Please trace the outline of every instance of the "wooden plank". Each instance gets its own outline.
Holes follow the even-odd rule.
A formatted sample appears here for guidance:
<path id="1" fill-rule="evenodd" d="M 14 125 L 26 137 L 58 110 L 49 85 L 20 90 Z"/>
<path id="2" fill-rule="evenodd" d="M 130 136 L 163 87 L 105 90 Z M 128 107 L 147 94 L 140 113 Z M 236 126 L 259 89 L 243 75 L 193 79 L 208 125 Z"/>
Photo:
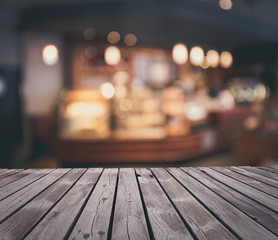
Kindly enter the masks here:
<path id="1" fill-rule="evenodd" d="M 69 172 L 52 185 L 30 202 L 0 225 L 1 239 L 12 240 L 18 240 L 23 238 L 49 210 L 53 207 L 55 203 L 59 201 L 60 199 L 85 171 L 85 169 L 76 169 Z M 64 174 L 67 171 L 59 170 L 52 173 Z"/>
<path id="2" fill-rule="evenodd" d="M 23 169 L 7 169 L 9 170 L 4 170 L 4 171 L 0 173 L 0 180 L 4 178 L 17 173 L 21 171 L 23 171 Z"/>
<path id="3" fill-rule="evenodd" d="M 0 189 L 0 200 L 2 200 L 14 193 L 25 187 L 34 182 L 53 171 L 55 169 L 42 169 L 42 170 L 34 172 L 34 173 L 27 176 L 21 181 L 19 182 L 14 182 L 5 186 L 1 188 Z"/>
<path id="4" fill-rule="evenodd" d="M 107 239 L 108 235 L 109 225 L 112 212 L 113 202 L 115 191 L 117 181 L 118 169 L 105 169 L 98 182 L 84 209 L 75 226 L 69 238 L 70 239 L 84 239 L 88 240 L 93 239 Z"/>
<path id="5" fill-rule="evenodd" d="M 4 221 L 8 216 L 12 214 L 27 203 L 34 198 L 48 187 L 69 171 L 69 169 L 58 169 L 56 170 L 51 172 L 51 173 L 44 176 L 38 180 L 32 183 L 26 187 L 11 195 L 0 202 L 0 223 Z"/>
<path id="6" fill-rule="evenodd" d="M 215 217 L 223 223 L 230 229 L 232 229 L 234 234 L 238 235 L 238 238 L 247 239 L 257 240 L 268 239 L 276 239 L 276 236 L 263 227 L 226 201 L 196 180 L 181 170 L 177 169 L 170 168 L 169 170 L 183 185 L 186 189 L 190 191 L 193 196 L 194 196 L 212 212 L 214 213 Z"/>
<path id="7" fill-rule="evenodd" d="M 18 172 L 15 174 L 9 176 L 5 178 L 0 180 L 0 188 L 4 186 L 17 180 L 21 179 L 30 174 L 38 170 L 36 169 L 29 169 L 22 171 Z"/>
<path id="8" fill-rule="evenodd" d="M 261 175 L 267 177 L 278 181 L 278 174 L 266 171 L 262 169 L 260 169 L 256 167 L 253 167 L 246 166 L 242 167 L 242 168 L 247 170 Z"/>
<path id="9" fill-rule="evenodd" d="M 203 205 L 198 202 L 191 194 L 164 169 L 159 168 L 152 169 L 152 171 L 162 186 L 167 194 L 182 216 L 192 230 L 194 234 L 199 240 L 204 239 L 236 239 L 236 237 L 223 226 L 210 212 L 205 209 Z"/>
<path id="10" fill-rule="evenodd" d="M 144 169 L 136 169 L 137 174 L 139 175 L 138 178 L 144 201 L 147 211 L 149 219 L 153 234 L 155 239 L 193 239 L 189 231 L 171 203 L 160 186 L 150 170 Z"/>
<path id="11" fill-rule="evenodd" d="M 134 169 L 129 169 L 124 168 L 120 169 L 118 186 L 114 216 L 113 222 L 112 235 L 112 239 L 118 240 L 119 239 L 123 240 L 128 239 L 140 239 L 144 240 L 150 239 L 147 227 L 147 225 L 141 200 L 137 182 L 135 175 Z"/>
<path id="12" fill-rule="evenodd" d="M 186 172 L 205 185 L 220 196 L 245 213 L 251 218 L 257 222 L 261 224 L 269 230 L 278 235 L 278 227 L 277 229 L 278 221 L 278 215 L 274 213 L 270 210 L 262 205 L 243 195 L 214 179 L 200 170 L 201 169 L 186 168 Z"/>
<path id="13" fill-rule="evenodd" d="M 266 167 L 259 167 L 259 169 L 261 169 L 265 170 L 269 172 L 271 172 L 277 175 L 278 173 L 278 169 L 273 168 L 265 166 Z"/>
<path id="14" fill-rule="evenodd" d="M 66 238 L 69 231 L 76 218 L 80 212 L 88 197 L 96 183 L 103 169 L 88 169 L 85 173 L 77 182 L 73 187 L 58 203 L 28 235 L 25 239 L 34 240 L 32 239 L 40 240 L 38 239 L 45 240 L 62 239 Z"/>
<path id="15" fill-rule="evenodd" d="M 199 168 L 204 171 L 212 177 L 225 184 L 237 191 L 248 197 L 253 199 L 254 200 L 278 213 L 278 208 L 277 199 L 263 192 L 245 184 L 234 179 L 228 176 L 221 173 L 222 169 L 221 171 L 217 171 L 209 168 Z"/>
<path id="16" fill-rule="evenodd" d="M 277 188 L 278 186 L 278 182 L 276 180 L 272 179 L 269 178 L 258 174 L 253 172 L 251 172 L 243 168 L 239 167 L 230 167 L 228 168 L 234 171 L 249 177 L 255 179 L 264 183 L 272 186 Z"/>
<path id="17" fill-rule="evenodd" d="M 266 193 L 277 198 L 278 198 L 278 189 L 274 187 L 268 185 L 254 179 L 250 178 L 247 176 L 243 176 L 243 175 L 233 171 L 228 168 L 218 167 L 214 167 L 213 169 L 234 179 L 243 183 Z"/>

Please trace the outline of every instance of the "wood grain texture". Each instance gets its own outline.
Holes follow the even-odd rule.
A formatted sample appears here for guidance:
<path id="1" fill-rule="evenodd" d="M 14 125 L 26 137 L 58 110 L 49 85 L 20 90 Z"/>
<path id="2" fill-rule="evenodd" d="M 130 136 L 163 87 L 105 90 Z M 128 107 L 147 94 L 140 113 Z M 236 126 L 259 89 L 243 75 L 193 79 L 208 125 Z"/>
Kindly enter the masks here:
<path id="1" fill-rule="evenodd" d="M 278 235 L 278 228 L 276 227 L 278 224 L 278 215 L 272 211 L 262 205 L 243 195 L 214 179 L 204 172 L 199 169 L 190 168 L 186 168 L 186 172 L 192 176 L 197 179 L 213 191 L 246 214 L 257 222 L 261 224 L 269 230 Z"/>
<path id="2" fill-rule="evenodd" d="M 247 176 L 243 176 L 243 175 L 233 171 L 227 168 L 223 168 L 215 167 L 213 169 L 226 175 L 242 183 L 250 186 L 266 193 L 277 198 L 278 196 L 278 189 L 275 187 L 270 186 L 264 183 L 257 180 L 251 178 Z"/>
<path id="3" fill-rule="evenodd" d="M 61 170 L 56 170 L 51 172 L 51 173 L 44 176 L 38 180 L 30 184 L 24 188 L 6 198 L 0 202 L 0 222 L 3 222 L 4 219 L 21 207 L 34 198 L 41 192 L 50 185 L 70 170 L 68 169 L 59 169 Z"/>
<path id="4" fill-rule="evenodd" d="M 227 226 L 231 229 L 241 238 L 244 239 L 260 240 L 265 239 L 276 239 L 276 236 L 254 221 L 232 205 L 220 197 L 209 189 L 187 174 L 179 169 L 170 168 L 169 171 L 195 196 L 212 212 Z"/>
<path id="5" fill-rule="evenodd" d="M 42 170 L 34 172 L 33 174 L 29 175 L 22 179 L 22 181 L 18 182 L 14 182 L 5 186 L 1 188 L 0 189 L 0 200 L 2 200 L 12 194 L 16 192 L 41 178 L 46 175 L 53 171 L 55 169 L 42 169 Z"/>
<path id="6" fill-rule="evenodd" d="M 20 180 L 31 173 L 36 172 L 34 171 L 38 171 L 35 169 L 29 169 L 22 171 L 18 172 L 15 174 L 8 176 L 5 178 L 0 180 L 0 188 L 8 184 L 20 179 Z"/>
<path id="7" fill-rule="evenodd" d="M 247 170 L 261 175 L 267 177 L 278 181 L 278 174 L 276 173 L 275 173 L 261 169 L 260 168 L 245 166 L 247 167 L 242 167 L 243 169 L 247 169 Z"/>
<path id="8" fill-rule="evenodd" d="M 35 225 L 53 206 L 66 192 L 78 179 L 85 171 L 85 169 L 77 169 L 69 172 L 52 185 L 42 193 L 22 208 L 0 225 L 0 229 L 1 237 L 7 240 L 19 240 L 29 232 Z M 58 171 L 52 173 L 63 175 L 67 171 L 60 170 Z"/>
<path id="9" fill-rule="evenodd" d="M 189 231 L 186 226 L 183 222 L 167 197 L 152 174 L 151 170 L 143 169 L 136 169 L 137 174 L 139 175 L 138 179 L 144 200 L 147 210 L 149 219 L 153 234 L 156 239 L 193 239 Z"/>
<path id="10" fill-rule="evenodd" d="M 113 203 L 113 199 L 115 192 L 116 185 L 118 172 L 118 169 L 105 169 L 100 178 L 97 185 L 94 190 L 87 203 L 73 230 L 69 238 L 70 240 L 79 239 L 83 239 L 84 237 L 88 240 L 97 239 L 107 239 L 109 227 L 110 219 L 112 212 Z"/>
<path id="11" fill-rule="evenodd" d="M 0 173 L 0 179 L 2 179 L 9 176 L 17 173 L 21 171 L 23 171 L 23 169 L 8 169 L 6 170 L 5 170 L 1 172 Z"/>
<path id="12" fill-rule="evenodd" d="M 278 213 L 278 208 L 277 199 L 263 192 L 245 184 L 234 179 L 228 176 L 209 168 L 203 169 L 205 168 L 201 168 L 199 169 L 203 170 L 212 177 L 225 184 L 237 191 L 250 198 L 269 208 L 270 208 Z M 223 168 L 223 172 L 225 171 Z"/>
<path id="13" fill-rule="evenodd" d="M 51 210 L 26 238 L 30 240 L 33 239 L 40 240 L 64 239 L 73 223 L 74 219 L 76 218 L 87 198 L 90 192 L 96 183 L 103 169 L 88 169 L 84 174 L 71 189 L 63 198 L 63 201 L 61 201 L 53 208 Z"/>
<path id="14" fill-rule="evenodd" d="M 158 168 L 160 169 L 154 168 L 152 171 L 168 195 L 171 199 L 178 210 L 192 230 L 195 235 L 198 239 L 236 239 L 236 237 L 225 228 L 212 214 L 208 211 L 179 183 L 164 169 Z"/>
<path id="15" fill-rule="evenodd" d="M 118 188 L 116 199 L 115 211 L 114 215 L 112 233 L 112 239 L 118 240 L 119 239 L 123 240 L 128 239 L 136 239 L 145 240 L 149 239 L 149 235 L 146 221 L 142 204 L 135 174 L 134 169 L 126 169 L 122 168 L 124 169 L 120 169 L 119 177 Z"/>
<path id="16" fill-rule="evenodd" d="M 0 181 L 0 232 L 0 240 L 39 239 L 67 240 L 108 239 L 122 240 L 129 239 L 155 239 L 159 240 L 170 239 L 218 240 L 227 239 L 250 239 L 255 240 L 278 239 L 277 182 L 273 176 L 277 176 L 277 171 L 275 167 L 242 167 L 187 168 L 117 169 L 45 169 L 14 170 L 2 169 Z"/>
<path id="17" fill-rule="evenodd" d="M 275 180 L 261 175 L 253 172 L 251 172 L 243 168 L 237 167 L 229 167 L 230 170 L 237 172 L 245 176 L 247 176 L 256 180 L 260 181 L 264 183 L 272 186 L 278 188 L 278 181 Z"/>

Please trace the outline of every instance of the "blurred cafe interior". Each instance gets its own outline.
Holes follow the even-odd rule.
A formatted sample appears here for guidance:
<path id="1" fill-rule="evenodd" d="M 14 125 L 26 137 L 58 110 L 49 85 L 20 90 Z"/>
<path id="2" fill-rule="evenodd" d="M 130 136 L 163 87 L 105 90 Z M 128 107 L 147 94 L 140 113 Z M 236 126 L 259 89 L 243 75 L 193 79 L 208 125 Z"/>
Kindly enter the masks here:
<path id="1" fill-rule="evenodd" d="M 84 166 L 180 165 L 189 166 L 214 165 L 263 165 L 278 164 L 278 27 L 278 0 L 163 0 L 159 1 L 149 0 L 117 0 L 113 1 L 87 0 L 1 0 L 0 5 L 0 167 L 10 168 Z"/>

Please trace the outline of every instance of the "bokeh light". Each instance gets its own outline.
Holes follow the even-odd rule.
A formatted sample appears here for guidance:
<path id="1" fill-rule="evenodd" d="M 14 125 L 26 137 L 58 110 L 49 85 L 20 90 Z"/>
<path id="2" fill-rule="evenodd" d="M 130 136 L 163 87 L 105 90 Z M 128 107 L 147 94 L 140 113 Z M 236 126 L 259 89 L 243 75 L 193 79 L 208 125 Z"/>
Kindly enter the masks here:
<path id="1" fill-rule="evenodd" d="M 210 67 L 214 68 L 218 66 L 219 64 L 219 55 L 217 51 L 215 50 L 209 50 L 207 53 L 206 58 L 207 56 L 207 60 L 209 63 Z"/>
<path id="2" fill-rule="evenodd" d="M 221 67 L 226 68 L 230 68 L 232 66 L 233 62 L 233 58 L 231 53 L 227 51 L 223 51 L 220 55 L 220 63 Z"/>
<path id="3" fill-rule="evenodd" d="M 203 60 L 200 65 L 200 67 L 204 69 L 208 69 L 210 67 L 210 63 L 205 55 L 203 58 Z"/>
<path id="4" fill-rule="evenodd" d="M 103 83 L 101 86 L 101 92 L 103 96 L 104 97 L 108 99 L 112 98 L 114 95 L 115 91 L 114 86 L 110 83 Z"/>
<path id="5" fill-rule="evenodd" d="M 125 84 L 129 81 L 130 77 L 129 73 L 126 71 L 120 71 L 116 72 L 113 76 L 113 79 L 116 84 Z"/>
<path id="6" fill-rule="evenodd" d="M 50 45 L 47 45 L 43 48 L 42 53 L 43 62 L 47 65 L 52 66 L 50 65 L 54 65 L 58 62 L 59 58 L 58 48 L 54 45 L 52 44 L 48 44 Z"/>
<path id="7" fill-rule="evenodd" d="M 113 31 L 109 33 L 107 37 L 108 42 L 112 43 L 110 44 L 114 44 L 118 42 L 119 42 L 120 38 L 120 34 L 118 32 L 114 31 Z"/>
<path id="8" fill-rule="evenodd" d="M 232 8 L 233 4 L 231 0 L 219 0 L 219 6 L 224 10 L 230 10 Z"/>
<path id="9" fill-rule="evenodd" d="M 83 31 L 83 35 L 84 39 L 89 41 L 95 38 L 96 34 L 96 33 L 95 29 L 91 28 L 87 28 Z"/>
<path id="10" fill-rule="evenodd" d="M 178 43 L 180 44 L 177 44 L 173 47 L 172 52 L 172 57 L 174 62 L 178 64 L 183 64 L 187 62 L 188 58 L 188 52 L 187 48 L 184 44 Z"/>
<path id="11" fill-rule="evenodd" d="M 134 46 L 137 42 L 137 37 L 133 34 L 129 33 L 131 34 L 127 34 L 124 39 L 125 44 L 128 46 Z"/>
<path id="12" fill-rule="evenodd" d="M 85 56 L 88 58 L 94 58 L 97 54 L 97 49 L 96 47 L 91 45 L 91 46 L 86 47 L 85 52 Z"/>
<path id="13" fill-rule="evenodd" d="M 121 54 L 119 48 L 112 46 L 111 46 L 106 49 L 104 54 L 105 62 L 110 65 L 115 65 L 119 63 L 121 59 Z"/>
<path id="14" fill-rule="evenodd" d="M 198 46 L 196 46 L 192 48 L 190 52 L 190 61 L 192 65 L 196 66 L 200 66 L 203 61 L 204 56 L 204 52 L 202 48 Z"/>

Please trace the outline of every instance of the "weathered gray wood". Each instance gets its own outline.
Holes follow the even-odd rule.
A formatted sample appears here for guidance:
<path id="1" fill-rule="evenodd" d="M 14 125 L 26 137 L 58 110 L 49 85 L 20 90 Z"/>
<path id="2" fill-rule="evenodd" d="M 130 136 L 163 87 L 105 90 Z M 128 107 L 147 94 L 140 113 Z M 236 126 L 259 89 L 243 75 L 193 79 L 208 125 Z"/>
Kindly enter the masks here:
<path id="1" fill-rule="evenodd" d="M 262 169 L 266 171 L 271 172 L 277 175 L 278 175 L 278 169 L 270 167 L 265 166 L 263 167 L 259 167 L 259 169 Z"/>
<path id="2" fill-rule="evenodd" d="M 115 211 L 114 215 L 112 233 L 112 239 L 118 240 L 133 239 L 140 239 L 145 240 L 149 239 L 149 235 L 140 195 L 136 179 L 134 169 L 120 169 L 119 177 L 118 188 L 116 199 Z"/>
<path id="3" fill-rule="evenodd" d="M 26 169 L 28 170 L 21 171 L 15 174 L 9 176 L 5 178 L 0 180 L 0 188 L 4 186 L 17 180 L 21 179 L 30 174 L 38 170 L 36 169 Z"/>
<path id="4" fill-rule="evenodd" d="M 275 180 L 258 174 L 253 172 L 251 172 L 243 168 L 239 167 L 229 167 L 229 169 L 230 169 L 241 174 L 257 180 L 265 183 L 266 184 L 270 185 L 274 187 L 278 188 L 278 182 Z"/>
<path id="5" fill-rule="evenodd" d="M 250 172 L 247 167 L 229 168 L 220 173 L 222 168 L 211 169 L 205 168 L 162 169 L 137 169 L 140 176 L 136 177 L 134 169 L 121 169 L 117 187 L 117 169 L 106 169 L 101 173 L 101 169 L 90 169 L 24 170 L 0 170 L 4 177 L 0 181 L 0 236 L 0 240 L 35 239 L 76 239 L 106 239 L 110 237 L 114 239 L 167 239 L 167 232 L 171 232 L 175 239 L 191 239 L 191 232 L 196 239 L 232 239 L 233 235 L 229 231 L 240 239 L 278 239 L 278 214 L 272 210 L 277 204 L 277 199 L 263 192 L 270 191 L 276 196 L 274 189 L 278 189 L 276 180 L 267 176 L 276 176 L 276 169 L 272 167 L 254 168 Z"/>
<path id="6" fill-rule="evenodd" d="M 260 240 L 265 239 L 276 239 L 276 236 L 260 225 L 229 203 L 220 197 L 209 189 L 193 178 L 181 170 L 177 169 L 170 168 L 169 171 L 195 196 L 216 215 L 222 221 L 237 234 L 240 238 L 245 239 L 250 239 L 254 240 L 256 239 Z"/>
<path id="7" fill-rule="evenodd" d="M 98 179 L 101 173 L 102 169 L 88 169 L 85 173 L 77 182 L 65 196 L 57 204 L 43 219 L 31 232 L 26 238 L 30 240 L 36 239 L 37 240 L 41 239 L 42 240 L 64 239 L 68 233 L 69 230 L 72 225 L 74 220 L 78 215 L 81 210 L 82 206 L 86 203 L 86 199 L 87 199 L 91 191 Z"/>
<path id="8" fill-rule="evenodd" d="M 147 210 L 149 219 L 153 234 L 155 239 L 193 239 L 189 231 L 181 219 L 173 206 L 159 185 L 157 181 L 152 174 L 151 170 L 143 169 L 136 169 L 137 174 L 141 175 L 138 178 L 143 197 Z"/>
<path id="9" fill-rule="evenodd" d="M 268 185 L 254 179 L 247 177 L 249 176 L 244 176 L 227 168 L 219 167 L 214 167 L 213 169 L 226 175 L 242 183 L 250 186 L 264 192 L 277 198 L 278 196 L 278 189 L 274 187 Z"/>
<path id="10" fill-rule="evenodd" d="M 48 188 L 38 196 L 9 218 L 3 223 L 0 226 L 1 239 L 12 240 L 22 239 L 35 225 L 53 206 L 67 191 L 78 179 L 85 171 L 85 169 L 76 169 L 69 172 Z M 52 173 L 63 175 L 66 171 L 64 170 L 60 170 Z"/>
<path id="11" fill-rule="evenodd" d="M 244 166 L 246 167 L 242 167 L 242 168 L 255 173 L 262 175 L 269 178 L 274 179 L 278 181 L 278 175 L 277 173 L 273 173 L 268 171 L 266 171 L 262 169 L 256 168 L 258 167 L 254 167 Z"/>
<path id="12" fill-rule="evenodd" d="M 0 180 L 2 180 L 4 178 L 17 173 L 21 171 L 23 171 L 23 169 L 6 169 L 0 173 Z"/>
<path id="13" fill-rule="evenodd" d="M 58 169 L 46 175 L 22 189 L 6 198 L 0 202 L 0 224 L 7 217 L 18 209 L 34 198 L 41 192 L 50 185 L 56 181 L 70 170 L 68 169 Z M 42 171 L 44 170 L 39 170 Z"/>
<path id="14" fill-rule="evenodd" d="M 246 196 L 253 199 L 254 200 L 267 207 L 270 208 L 278 213 L 278 207 L 277 200 L 276 198 L 271 196 L 252 187 L 242 183 L 228 176 L 209 168 L 201 168 L 199 169 L 203 170 L 212 177 L 225 184 Z"/>
<path id="15" fill-rule="evenodd" d="M 151 170 L 155 175 L 166 192 L 171 199 L 178 210 L 190 227 L 196 236 L 199 240 L 204 239 L 237 239 L 234 235 L 225 228 L 212 214 L 208 211 L 179 183 L 164 169 L 156 168 Z"/>
<path id="16" fill-rule="evenodd" d="M 248 216 L 261 224 L 269 230 L 278 235 L 278 215 L 264 206 L 241 194 L 240 194 L 231 188 L 210 177 L 209 175 L 203 172 L 199 169 L 190 168 L 186 168 L 186 172 L 192 176 L 197 179 L 213 191 L 239 209 L 248 215 Z"/>
<path id="17" fill-rule="evenodd" d="M 117 181 L 118 169 L 105 169 L 100 178 L 82 213 L 77 222 L 69 238 L 70 240 L 77 239 L 84 239 L 89 240 L 96 239 L 107 239 L 108 233 L 111 214 L 112 213 L 113 201 Z"/>
<path id="18" fill-rule="evenodd" d="M 18 182 L 14 182 L 5 186 L 1 188 L 0 189 L 0 200 L 2 200 L 14 193 L 25 187 L 34 182 L 53 171 L 55 169 L 42 169 L 42 170 L 34 172 L 34 173 L 29 175 L 22 179 L 22 181 Z"/>

